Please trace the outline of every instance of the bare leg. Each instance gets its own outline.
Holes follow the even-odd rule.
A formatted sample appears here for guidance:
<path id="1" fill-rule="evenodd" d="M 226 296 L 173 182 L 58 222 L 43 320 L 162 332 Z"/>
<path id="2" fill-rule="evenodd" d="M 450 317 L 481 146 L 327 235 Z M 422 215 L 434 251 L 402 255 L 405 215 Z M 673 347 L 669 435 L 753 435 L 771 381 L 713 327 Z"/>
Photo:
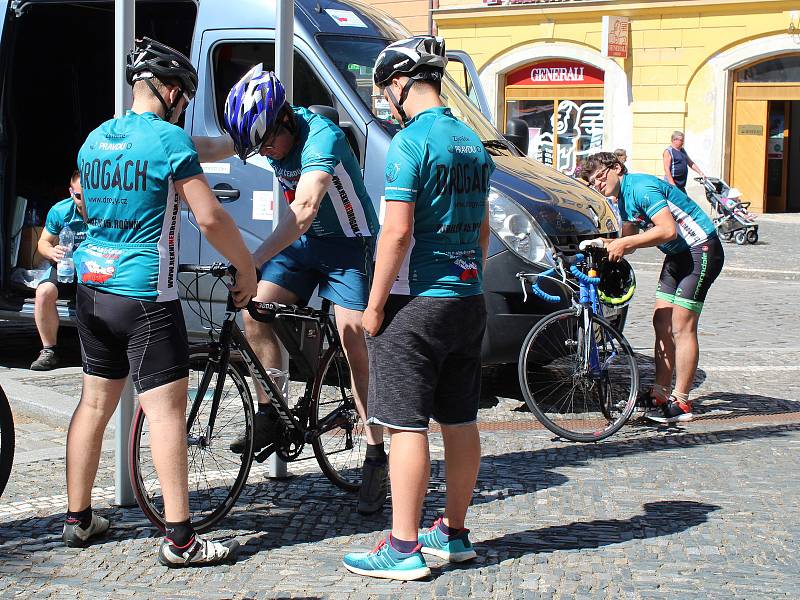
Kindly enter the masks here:
<path id="1" fill-rule="evenodd" d="M 52 283 L 48 281 L 42 283 L 36 288 L 35 307 L 35 321 L 42 343 L 43 347 L 54 346 L 57 344 L 57 336 L 59 325 L 59 319 L 56 306 L 56 302 L 58 298 L 58 288 Z"/>
<path id="2" fill-rule="evenodd" d="M 186 411 L 188 379 L 184 378 L 139 394 L 139 401 L 147 418 L 150 431 L 152 457 L 161 486 L 165 509 L 165 520 L 171 522 L 181 522 L 189 519 L 188 502 L 188 464 L 186 432 Z"/>
<path id="3" fill-rule="evenodd" d="M 394 430 L 390 428 L 391 442 L 391 451 L 389 455 L 389 468 L 392 496 L 392 535 L 399 539 L 408 541 L 417 540 L 420 517 L 430 475 L 430 462 L 427 431 L 417 432 Z"/>
<path id="4" fill-rule="evenodd" d="M 697 328 L 700 314 L 680 306 L 675 306 L 672 315 L 672 329 L 675 342 L 675 365 L 676 375 L 675 392 L 688 394 L 693 385 L 699 359 L 699 346 L 697 336 Z"/>
<path id="5" fill-rule="evenodd" d="M 657 298 L 653 316 L 653 323 L 655 334 L 655 340 L 654 357 L 656 370 L 655 377 L 655 384 L 666 387 L 671 386 L 673 373 L 675 369 L 675 345 L 672 328 L 673 320 L 673 310 L 676 306 Z"/>
<path id="6" fill-rule="evenodd" d="M 369 367 L 367 350 L 361 321 L 363 312 L 342 307 L 337 305 L 335 308 L 336 324 L 350 367 L 353 384 L 353 392 L 357 408 L 364 424 L 367 419 L 367 408 L 366 404 L 369 378 Z M 383 442 L 383 426 L 367 426 L 365 430 L 368 444 L 375 445 Z"/>
<path id="7" fill-rule="evenodd" d="M 246 338 L 264 367 L 278 369 L 282 368 L 282 358 L 281 347 L 271 325 L 254 320 L 245 310 L 243 316 Z M 275 302 L 283 304 L 294 304 L 300 300 L 295 293 L 273 283 L 261 280 L 258 285 L 258 293 L 254 300 L 264 302 Z M 270 404 L 268 399 L 259 385 L 255 385 L 259 404 Z"/>
<path id="8" fill-rule="evenodd" d="M 459 426 L 441 426 L 445 449 L 446 481 L 447 496 L 444 521 L 447 526 L 459 529 L 464 527 L 466 513 L 471 501 L 480 465 L 480 439 L 477 424 Z"/>
<path id="9" fill-rule="evenodd" d="M 103 432 L 116 407 L 125 384 L 125 379 L 110 380 L 84 374 L 82 395 L 71 421 L 67 438 L 67 479 L 68 509 L 73 512 L 81 511 L 91 505 L 91 492 L 97 472 L 102 445 Z"/>

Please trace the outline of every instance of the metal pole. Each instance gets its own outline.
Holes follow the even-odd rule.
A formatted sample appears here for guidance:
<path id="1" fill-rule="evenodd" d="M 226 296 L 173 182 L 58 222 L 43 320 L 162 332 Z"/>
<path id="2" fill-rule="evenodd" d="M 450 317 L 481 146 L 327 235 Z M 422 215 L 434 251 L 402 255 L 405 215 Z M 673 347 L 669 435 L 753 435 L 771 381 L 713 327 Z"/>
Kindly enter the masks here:
<path id="1" fill-rule="evenodd" d="M 276 74 L 285 87 L 287 101 L 292 103 L 293 95 L 293 48 L 294 26 L 294 0 L 277 0 L 276 27 L 276 53 L 275 68 Z M 289 206 L 282 200 L 283 195 L 277 178 L 273 176 L 273 232 L 281 220 Z M 284 478 L 288 476 L 286 463 L 273 453 L 268 461 L 268 468 L 270 477 L 277 478 Z M 289 372 L 289 361 L 287 351 L 282 347 L 282 357 L 281 370 Z M 285 389 L 288 389 L 288 379 Z"/>
<path id="2" fill-rule="evenodd" d="M 135 409 L 135 401 L 132 382 L 128 377 L 115 414 L 115 502 L 116 506 L 133 506 L 136 502 L 131 483 L 129 456 L 130 431 Z M 115 0 L 115 99 L 114 114 L 118 117 L 122 116 L 132 103 L 131 87 L 127 85 L 125 77 L 125 64 L 126 54 L 134 46 L 135 0 Z"/>

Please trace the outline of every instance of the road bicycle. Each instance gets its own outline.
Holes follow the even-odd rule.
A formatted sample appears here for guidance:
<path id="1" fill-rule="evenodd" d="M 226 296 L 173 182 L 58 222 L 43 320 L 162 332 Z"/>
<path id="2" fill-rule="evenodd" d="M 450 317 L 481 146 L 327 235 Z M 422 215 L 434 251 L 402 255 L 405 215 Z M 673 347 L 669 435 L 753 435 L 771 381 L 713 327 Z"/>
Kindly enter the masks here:
<path id="1" fill-rule="evenodd" d="M 282 386 L 261 363 L 236 322 L 238 312 L 228 292 L 226 311 L 222 323 L 210 326 L 211 342 L 190 349 L 190 377 L 186 427 L 188 448 L 190 520 L 197 531 L 205 531 L 227 515 L 238 499 L 248 478 L 253 460 L 261 463 L 274 452 L 286 462 L 314 459 L 331 482 L 345 491 L 354 492 L 359 489 L 366 444 L 364 425 L 357 411 L 351 385 L 350 370 L 331 313 L 331 303 L 324 299 L 319 310 L 310 307 L 251 301 L 246 308 L 255 320 L 272 324 L 276 334 L 288 351 L 297 375 L 307 382 L 302 395 L 294 402 L 283 394 Z M 139 407 L 133 422 L 131 434 L 131 477 L 137 501 L 150 522 L 164 530 L 163 500 L 150 449 L 150 434 L 144 412 Z M 251 383 L 264 391 L 280 418 L 280 432 L 274 443 L 253 454 L 253 425 L 254 415 Z M 209 276 L 220 282 L 232 271 L 226 264 L 180 265 L 180 271 L 195 274 L 195 280 Z M 244 433 L 245 447 L 241 455 L 231 452 L 230 443 Z"/>
<path id="2" fill-rule="evenodd" d="M 10 404 L 4 391 L 0 386 L 0 494 L 1 496 L 9 479 L 14 457 L 15 445 L 15 436 L 13 416 L 11 411 Z"/>
<path id="3" fill-rule="evenodd" d="M 534 325 L 523 342 L 518 363 L 520 387 L 528 407 L 543 425 L 558 436 L 575 442 L 595 442 L 610 437 L 623 426 L 635 409 L 639 382 L 639 372 L 633 351 L 623 335 L 604 318 L 598 270 L 606 253 L 599 239 L 580 243 L 580 253 L 569 259 L 562 254 L 554 255 L 555 266 L 542 273 L 517 273 L 527 302 L 527 285 L 536 296 L 550 303 L 562 302 L 564 292 L 571 303 L 571 307 L 550 314 Z M 554 282 L 558 293 L 552 294 L 542 289 L 541 281 Z M 632 285 L 630 290 L 612 302 L 620 304 L 629 301 L 634 291 Z"/>

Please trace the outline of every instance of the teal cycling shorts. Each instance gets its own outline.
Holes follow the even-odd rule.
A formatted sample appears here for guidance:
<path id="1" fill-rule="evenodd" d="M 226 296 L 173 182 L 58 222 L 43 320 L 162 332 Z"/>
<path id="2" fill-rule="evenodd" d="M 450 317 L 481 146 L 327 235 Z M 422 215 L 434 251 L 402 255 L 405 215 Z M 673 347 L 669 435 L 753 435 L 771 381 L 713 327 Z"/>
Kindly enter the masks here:
<path id="1" fill-rule="evenodd" d="M 275 284 L 296 294 L 303 303 L 308 303 L 315 289 L 319 286 L 319 295 L 344 308 L 363 311 L 367 305 L 371 280 L 375 240 L 371 237 L 317 237 L 304 235 L 262 266 L 261 279 Z"/>

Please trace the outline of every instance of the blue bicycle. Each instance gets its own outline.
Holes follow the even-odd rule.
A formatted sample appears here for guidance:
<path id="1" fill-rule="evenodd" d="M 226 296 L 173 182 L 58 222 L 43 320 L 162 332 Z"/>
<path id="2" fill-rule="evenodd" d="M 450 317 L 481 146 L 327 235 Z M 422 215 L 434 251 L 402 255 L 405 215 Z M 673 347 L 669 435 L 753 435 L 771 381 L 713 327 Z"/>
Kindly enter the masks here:
<path id="1" fill-rule="evenodd" d="M 565 292 L 571 303 L 571 307 L 552 313 L 534 325 L 523 343 L 518 364 L 520 386 L 527 405 L 541 423 L 558 436 L 575 442 L 596 442 L 611 436 L 623 426 L 635 409 L 639 382 L 639 372 L 633 351 L 621 333 L 603 318 L 603 304 L 625 304 L 632 297 L 635 283 L 627 286 L 611 299 L 603 293 L 599 271 L 602 265 L 615 265 L 605 260 L 605 250 L 599 240 L 581 242 L 580 253 L 569 259 L 560 254 L 554 256 L 555 267 L 542 273 L 517 273 L 527 300 L 527 289 L 543 300 L 554 303 L 563 302 Z M 557 293 L 550 293 L 541 288 L 542 281 L 551 282 Z"/>

